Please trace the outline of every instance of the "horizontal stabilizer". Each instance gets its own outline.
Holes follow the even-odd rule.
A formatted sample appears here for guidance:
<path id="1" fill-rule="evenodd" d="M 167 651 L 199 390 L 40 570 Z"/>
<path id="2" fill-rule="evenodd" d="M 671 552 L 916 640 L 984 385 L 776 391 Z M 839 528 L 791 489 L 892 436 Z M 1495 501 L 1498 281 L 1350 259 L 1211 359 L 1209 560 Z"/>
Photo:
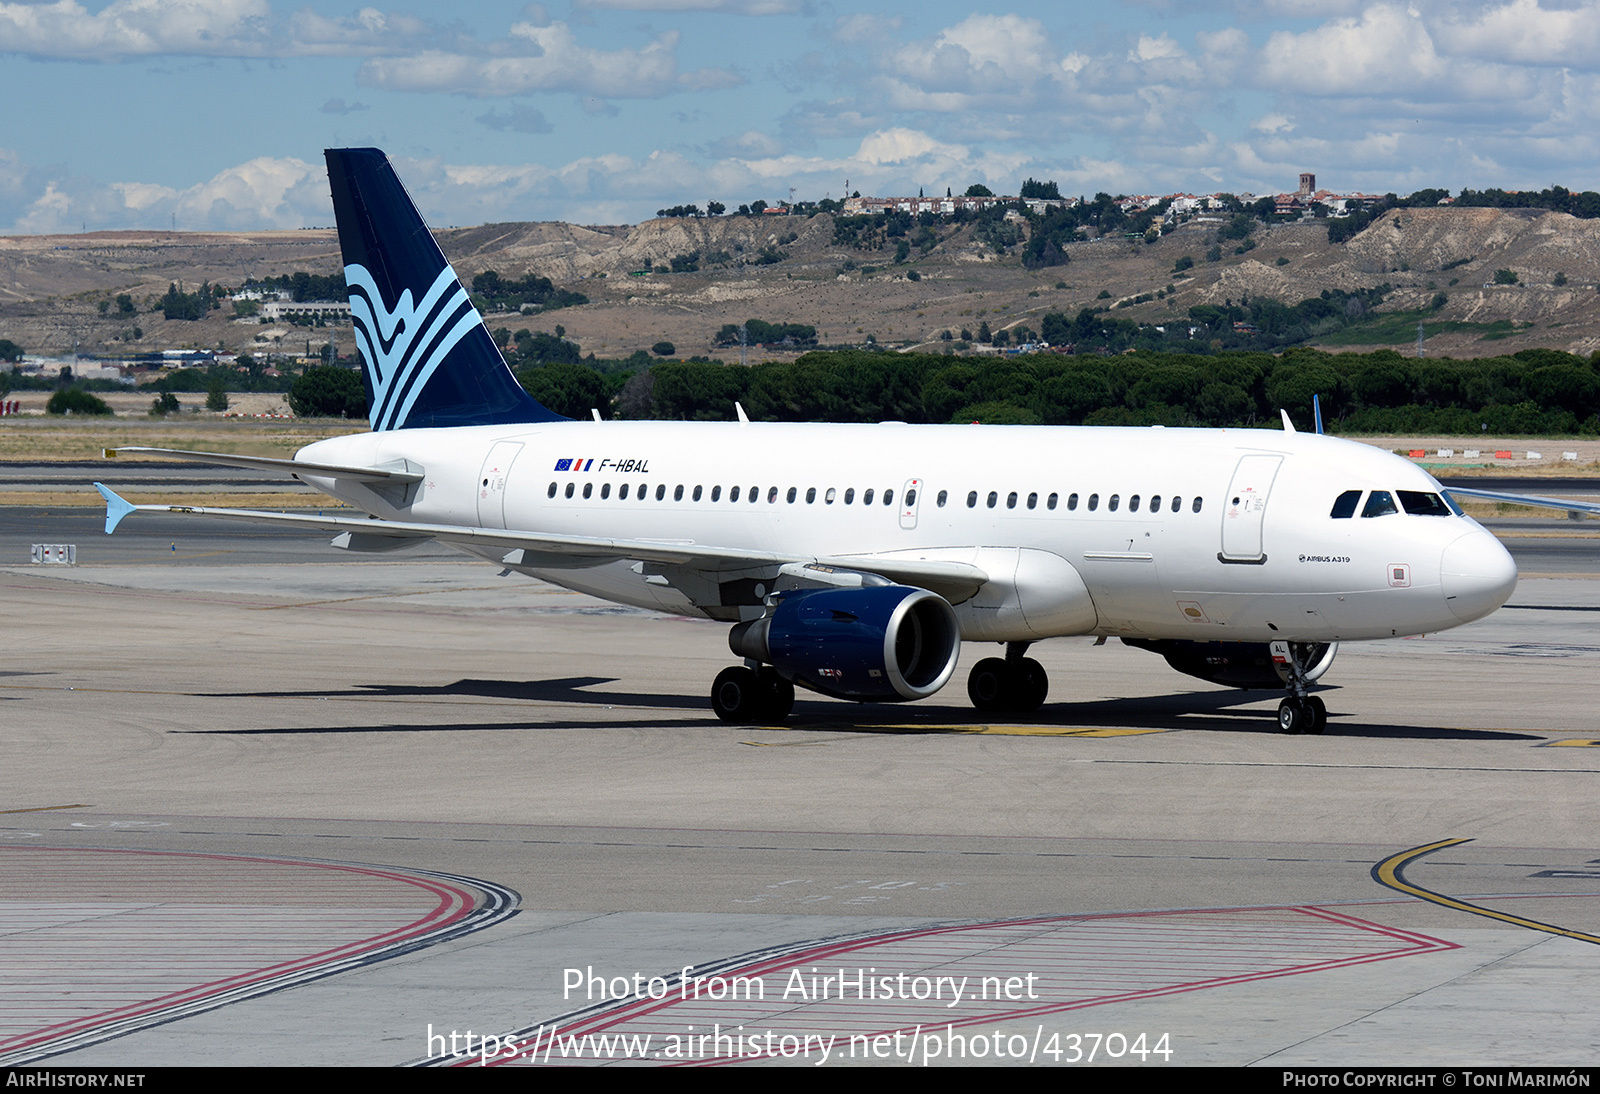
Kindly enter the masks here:
<path id="1" fill-rule="evenodd" d="M 122 519 L 139 508 L 121 497 L 101 483 L 95 481 L 94 486 L 107 503 L 107 511 L 105 527 L 105 532 L 108 536 L 113 533 Z"/>
<path id="2" fill-rule="evenodd" d="M 422 481 L 425 474 L 407 468 L 359 467 L 264 457 L 255 457 L 150 447 L 126 446 L 120 448 L 103 450 L 106 458 L 114 458 L 121 453 L 136 453 L 159 456 L 180 461 L 298 475 L 332 476 L 366 482 L 408 484 Z"/>

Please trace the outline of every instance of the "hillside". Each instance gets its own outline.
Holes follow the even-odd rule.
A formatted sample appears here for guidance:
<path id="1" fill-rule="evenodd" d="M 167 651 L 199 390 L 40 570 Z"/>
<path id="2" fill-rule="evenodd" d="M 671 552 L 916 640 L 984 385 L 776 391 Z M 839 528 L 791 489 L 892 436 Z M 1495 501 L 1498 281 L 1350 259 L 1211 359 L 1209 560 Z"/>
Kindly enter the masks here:
<path id="1" fill-rule="evenodd" d="M 868 251 L 835 242 L 833 217 L 662 219 L 631 226 L 581 226 L 547 223 L 495 224 L 437 233 L 464 279 L 491 267 L 512 278 L 535 273 L 588 296 L 590 304 L 531 317 L 491 316 L 489 325 L 550 331 L 559 323 L 586 351 L 614 358 L 670 340 L 681 356 L 704 353 L 737 360 L 737 352 L 712 346 L 718 328 L 750 318 L 813 325 L 822 343 L 935 344 L 944 330 L 1038 326 L 1043 314 L 1109 306 L 1117 318 L 1182 325 L 1191 306 L 1270 297 L 1289 304 L 1331 289 L 1349 291 L 1388 283 L 1392 291 L 1378 311 L 1325 346 L 1414 352 L 1417 315 L 1426 319 L 1429 355 L 1488 356 L 1540 345 L 1587 354 L 1600 348 L 1600 221 L 1538 211 L 1438 207 L 1388 213 L 1345 244 L 1331 245 L 1317 222 L 1255 227 L 1252 250 L 1236 255 L 1235 240 L 1222 241 L 1220 260 L 1206 261 L 1223 221 L 1191 221 L 1151 245 L 1111 238 L 1069 245 L 1067 265 L 1027 271 L 1014 244 L 1002 255 L 970 226 L 941 225 L 931 248 L 896 266 L 893 245 Z M 172 282 L 235 285 L 248 277 L 338 270 L 338 248 L 332 230 L 248 233 L 103 232 L 69 236 L 0 238 L 0 334 L 34 352 L 61 353 L 219 346 L 233 352 L 321 345 L 329 332 L 232 320 L 217 312 L 202 322 L 167 321 L 148 307 Z M 140 309 L 132 318 L 99 315 L 98 303 L 128 292 Z M 698 252 L 699 272 L 635 274 Z M 1171 294 L 1122 308 L 1113 306 L 1170 286 Z M 1518 274 L 1519 285 L 1491 284 L 1501 268 Z M 1185 255 L 1195 262 L 1185 278 L 1173 272 Z M 348 326 L 334 335 L 349 349 Z M 776 262 L 752 264 L 763 251 Z"/>

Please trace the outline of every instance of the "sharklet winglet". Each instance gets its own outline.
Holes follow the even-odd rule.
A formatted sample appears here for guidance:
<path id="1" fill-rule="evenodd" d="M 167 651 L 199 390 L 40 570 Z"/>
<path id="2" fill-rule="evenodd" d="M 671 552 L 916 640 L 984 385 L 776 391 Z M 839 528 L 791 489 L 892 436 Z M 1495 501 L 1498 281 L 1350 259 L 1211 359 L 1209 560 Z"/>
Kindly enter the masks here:
<path id="1" fill-rule="evenodd" d="M 105 531 L 107 535 L 111 535 L 124 517 L 137 510 L 138 506 L 127 501 L 99 481 L 92 483 L 107 503 Z"/>

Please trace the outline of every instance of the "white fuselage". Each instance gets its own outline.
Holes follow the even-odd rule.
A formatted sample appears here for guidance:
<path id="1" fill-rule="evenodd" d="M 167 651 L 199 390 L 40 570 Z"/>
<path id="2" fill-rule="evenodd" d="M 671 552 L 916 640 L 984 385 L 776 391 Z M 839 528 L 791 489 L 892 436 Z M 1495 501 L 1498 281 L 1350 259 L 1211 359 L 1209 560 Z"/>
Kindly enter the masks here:
<path id="1" fill-rule="evenodd" d="M 765 551 L 810 559 L 891 555 L 975 565 L 991 578 L 978 594 L 956 607 L 964 639 L 1019 641 L 1069 634 L 1250 642 L 1358 640 L 1437 631 L 1487 615 L 1510 597 L 1516 568 L 1500 544 L 1470 518 L 1407 513 L 1332 518 L 1334 499 L 1352 490 L 1440 492 L 1439 484 L 1415 465 L 1370 446 L 1313 434 L 1260 430 L 638 422 L 566 423 L 401 430 L 330 439 L 301 450 L 300 459 L 365 466 L 407 465 L 426 479 L 405 491 L 304 474 L 313 485 L 383 519 Z M 740 618 L 696 595 L 694 585 L 635 562 L 573 566 L 538 563 L 518 570 L 617 602 L 673 612 Z M 476 551 L 499 563 L 503 549 Z"/>

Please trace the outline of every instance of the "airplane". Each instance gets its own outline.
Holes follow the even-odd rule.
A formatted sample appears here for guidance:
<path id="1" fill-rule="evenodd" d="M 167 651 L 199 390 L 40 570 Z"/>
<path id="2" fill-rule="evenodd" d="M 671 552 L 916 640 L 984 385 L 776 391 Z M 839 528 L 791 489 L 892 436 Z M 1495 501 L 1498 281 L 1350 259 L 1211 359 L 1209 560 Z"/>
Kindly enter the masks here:
<path id="1" fill-rule="evenodd" d="M 360 147 L 325 152 L 354 324 L 369 399 L 371 432 L 314 442 L 286 460 L 143 448 L 119 450 L 287 473 L 368 515 L 347 518 L 195 506 L 131 505 L 102 484 L 108 535 L 133 511 L 201 515 L 328 531 L 340 550 L 381 553 L 435 540 L 514 572 L 619 603 L 725 622 L 738 664 L 720 672 L 710 702 L 720 720 L 778 722 L 792 711 L 796 686 L 847 701 L 892 702 L 926 699 L 949 683 L 964 641 L 1002 643 L 1005 656 L 979 659 L 967 679 L 969 698 L 981 712 L 1032 712 L 1047 700 L 1048 677 L 1027 651 L 1034 642 L 1061 636 L 1115 637 L 1201 679 L 1239 687 L 1284 689 L 1277 722 L 1284 733 L 1322 733 L 1327 706 L 1308 689 L 1329 669 L 1340 643 L 1430 633 L 1484 618 L 1512 596 L 1518 573 L 1509 553 L 1416 465 L 1371 446 L 1294 429 L 1285 412 L 1283 430 L 794 423 L 730 422 L 575 421 L 549 411 L 521 388 L 383 152 Z"/>

